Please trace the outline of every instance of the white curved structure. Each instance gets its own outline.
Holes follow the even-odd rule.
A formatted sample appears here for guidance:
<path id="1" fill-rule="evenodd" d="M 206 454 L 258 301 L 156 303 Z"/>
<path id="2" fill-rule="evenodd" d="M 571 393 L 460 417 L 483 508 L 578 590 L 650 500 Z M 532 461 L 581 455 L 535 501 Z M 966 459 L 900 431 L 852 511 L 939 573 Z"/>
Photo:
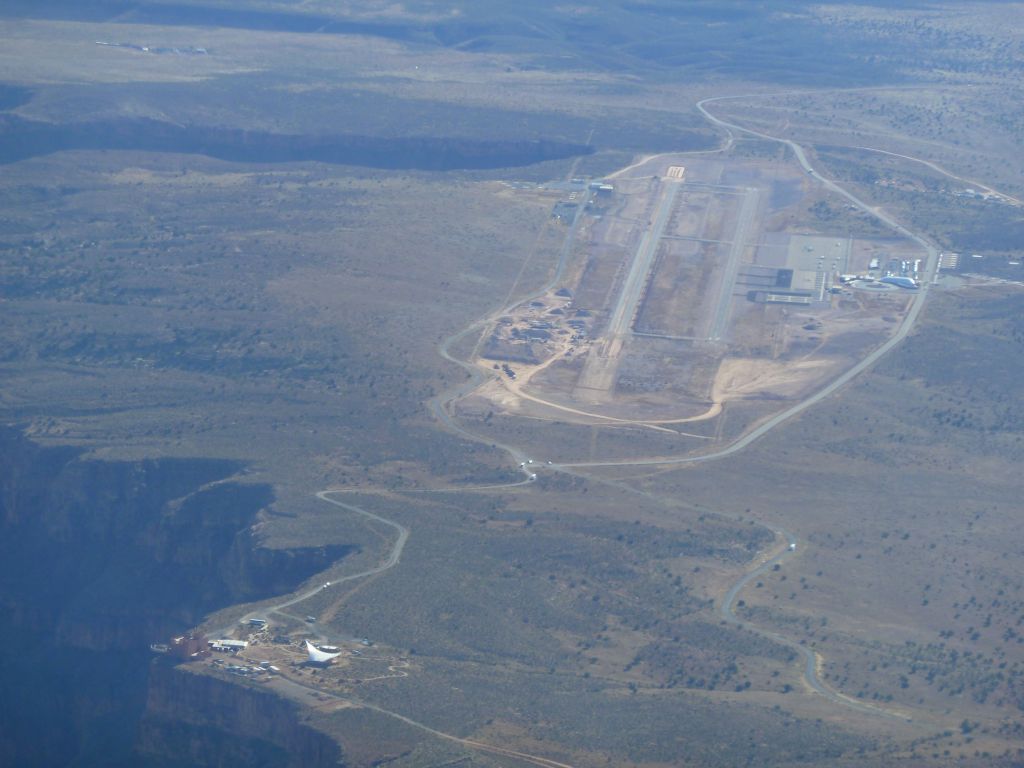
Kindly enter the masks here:
<path id="1" fill-rule="evenodd" d="M 308 655 L 309 661 L 315 664 L 327 664 L 337 657 L 341 655 L 341 652 L 329 653 L 321 650 L 312 644 L 310 641 L 306 640 L 305 645 Z"/>

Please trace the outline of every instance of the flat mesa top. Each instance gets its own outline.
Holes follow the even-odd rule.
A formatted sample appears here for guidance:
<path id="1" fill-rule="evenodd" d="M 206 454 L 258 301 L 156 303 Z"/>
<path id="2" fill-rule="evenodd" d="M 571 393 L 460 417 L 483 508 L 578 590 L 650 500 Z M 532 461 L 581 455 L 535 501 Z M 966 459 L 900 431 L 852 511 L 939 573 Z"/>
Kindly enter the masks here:
<path id="1" fill-rule="evenodd" d="M 685 166 L 671 166 L 667 169 L 666 178 L 673 179 L 683 180 L 685 176 Z"/>

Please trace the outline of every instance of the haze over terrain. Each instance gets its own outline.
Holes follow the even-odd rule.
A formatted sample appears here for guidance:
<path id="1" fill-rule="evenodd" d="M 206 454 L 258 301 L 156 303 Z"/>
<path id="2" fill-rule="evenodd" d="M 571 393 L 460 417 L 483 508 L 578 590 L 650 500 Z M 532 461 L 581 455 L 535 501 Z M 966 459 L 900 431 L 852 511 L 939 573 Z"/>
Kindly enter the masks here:
<path id="1" fill-rule="evenodd" d="M 1024 758 L 1024 604 L 1019 523 L 1024 426 L 1019 384 L 1024 365 L 1024 4 L 1013 2 L 871 2 L 609 0 L 595 3 L 275 0 L 9 0 L 0 7 L 0 506 L 0 765 L 77 766 L 824 766 L 1018 766 Z"/>

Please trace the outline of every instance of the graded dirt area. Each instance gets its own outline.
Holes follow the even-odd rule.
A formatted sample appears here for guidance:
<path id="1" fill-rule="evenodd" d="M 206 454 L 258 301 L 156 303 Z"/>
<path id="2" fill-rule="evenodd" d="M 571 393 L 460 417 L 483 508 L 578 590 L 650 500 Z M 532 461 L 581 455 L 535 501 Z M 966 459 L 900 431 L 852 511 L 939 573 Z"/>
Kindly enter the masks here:
<path id="1" fill-rule="evenodd" d="M 814 358 L 789 362 L 774 361 L 757 358 L 724 358 L 721 363 L 713 384 L 714 402 L 720 403 L 753 395 L 773 396 L 788 398 L 797 396 L 816 380 L 834 374 L 837 366 L 842 362 L 823 358 Z"/>

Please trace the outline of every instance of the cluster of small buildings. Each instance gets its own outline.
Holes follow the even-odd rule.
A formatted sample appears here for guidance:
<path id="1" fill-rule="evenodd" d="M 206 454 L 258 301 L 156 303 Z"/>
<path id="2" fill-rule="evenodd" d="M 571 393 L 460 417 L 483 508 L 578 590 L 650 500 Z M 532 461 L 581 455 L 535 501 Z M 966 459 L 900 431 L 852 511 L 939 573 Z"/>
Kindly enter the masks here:
<path id="1" fill-rule="evenodd" d="M 918 259 L 911 261 L 890 257 L 883 272 L 880 259 L 876 257 L 870 260 L 868 274 L 843 274 L 839 276 L 840 283 L 847 285 L 861 283 L 868 287 L 882 285 L 891 285 L 899 288 L 910 289 L 915 289 L 919 287 L 919 282 L 922 260 Z"/>
<path id="2" fill-rule="evenodd" d="M 999 193 L 991 191 L 979 191 L 972 188 L 967 188 L 960 190 L 956 190 L 952 192 L 953 196 L 963 198 L 987 201 L 993 201 L 1002 204 L 1013 204 L 1012 200 Z"/>
<path id="3" fill-rule="evenodd" d="M 552 217 L 564 223 L 570 223 L 574 221 L 579 211 L 581 203 L 580 196 L 585 179 L 573 179 L 570 183 L 578 188 L 568 195 L 566 199 L 558 201 L 554 206 L 552 212 Z M 612 185 L 599 180 L 589 182 L 587 188 L 599 198 L 607 198 L 614 194 L 615 189 Z M 586 210 L 590 210 L 592 206 L 590 201 L 584 200 L 586 204 Z"/>
<path id="4" fill-rule="evenodd" d="M 892 285 L 902 288 L 914 289 L 918 287 L 918 282 L 921 269 L 922 259 L 916 259 L 912 261 L 893 257 L 888 259 L 883 274 L 878 278 L 878 282 Z M 879 268 L 879 259 L 872 259 L 871 268 L 876 274 Z"/>
<path id="5" fill-rule="evenodd" d="M 150 647 L 153 652 L 178 661 L 193 661 L 208 659 L 211 666 L 224 672 L 256 682 L 266 682 L 273 676 L 282 674 L 281 669 L 268 660 L 258 660 L 265 653 L 255 649 L 252 654 L 244 653 L 255 646 L 283 645 L 296 646 L 296 639 L 285 635 L 271 635 L 270 624 L 266 618 L 243 618 L 239 623 L 244 627 L 246 639 L 219 636 L 210 640 L 198 631 L 173 638 L 168 643 L 153 643 Z M 295 660 L 291 662 L 291 667 L 311 667 L 325 669 L 346 653 L 341 647 L 299 639 L 297 644 L 304 652 L 305 660 Z M 369 639 L 364 638 L 357 642 L 368 647 L 374 645 Z M 352 649 L 347 652 L 351 656 L 361 656 L 361 651 Z"/>

